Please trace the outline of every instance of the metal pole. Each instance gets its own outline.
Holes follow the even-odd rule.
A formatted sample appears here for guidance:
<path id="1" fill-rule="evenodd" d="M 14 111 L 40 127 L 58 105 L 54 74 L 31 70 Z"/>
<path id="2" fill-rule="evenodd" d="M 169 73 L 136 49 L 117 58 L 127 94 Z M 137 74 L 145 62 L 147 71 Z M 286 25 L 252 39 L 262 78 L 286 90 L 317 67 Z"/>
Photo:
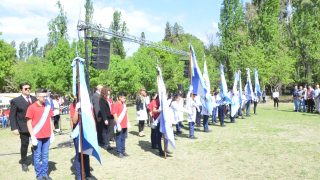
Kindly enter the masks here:
<path id="1" fill-rule="evenodd" d="M 88 53 L 88 47 L 87 38 L 87 34 L 88 30 L 86 29 L 84 29 L 84 36 L 85 50 L 85 54 L 86 70 L 86 82 L 89 94 L 90 94 L 90 98 L 91 96 L 90 85 L 89 81 L 90 83 L 89 69 L 89 65 L 88 60 L 89 62 Z"/>

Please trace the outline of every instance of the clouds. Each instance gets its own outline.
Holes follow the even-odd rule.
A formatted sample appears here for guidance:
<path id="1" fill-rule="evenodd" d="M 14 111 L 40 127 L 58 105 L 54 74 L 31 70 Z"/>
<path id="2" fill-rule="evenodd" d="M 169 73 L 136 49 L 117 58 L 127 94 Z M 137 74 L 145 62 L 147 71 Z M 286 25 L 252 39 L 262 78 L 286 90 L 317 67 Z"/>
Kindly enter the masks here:
<path id="1" fill-rule="evenodd" d="M 56 4 L 57 0 L 28 0 L 24 1 L 18 0 L 2 0 L 0 7 L 0 31 L 4 34 L 0 37 L 9 42 L 15 40 L 17 45 L 22 41 L 30 41 L 35 38 L 38 38 L 40 45 L 44 45 L 47 41 L 48 27 L 48 22 L 53 19 L 58 15 L 58 8 Z M 183 26 L 189 24 L 187 14 L 183 12 L 174 12 L 175 16 L 163 16 L 164 11 L 158 6 L 157 10 L 161 9 L 161 13 L 143 8 L 135 7 L 132 1 L 118 0 L 108 4 L 104 1 L 94 1 L 94 7 L 93 22 L 101 25 L 104 27 L 109 27 L 113 17 L 113 12 L 118 9 L 122 15 L 122 20 L 126 22 L 129 30 L 129 34 L 140 37 L 141 32 L 145 32 L 146 38 L 152 41 L 161 41 L 164 36 L 164 30 L 166 22 L 168 21 L 173 23 L 176 22 Z M 83 20 L 85 15 L 84 0 L 60 0 L 65 12 L 66 12 L 68 23 L 68 34 L 70 40 L 78 38 L 77 23 L 79 19 Z M 198 26 L 192 26 L 184 30 L 187 32 L 197 36 L 206 43 L 208 42 L 207 33 L 217 33 L 217 23 L 213 23 L 212 27 L 205 29 Z M 132 43 L 125 43 L 125 48 L 130 54 L 140 46 Z"/>

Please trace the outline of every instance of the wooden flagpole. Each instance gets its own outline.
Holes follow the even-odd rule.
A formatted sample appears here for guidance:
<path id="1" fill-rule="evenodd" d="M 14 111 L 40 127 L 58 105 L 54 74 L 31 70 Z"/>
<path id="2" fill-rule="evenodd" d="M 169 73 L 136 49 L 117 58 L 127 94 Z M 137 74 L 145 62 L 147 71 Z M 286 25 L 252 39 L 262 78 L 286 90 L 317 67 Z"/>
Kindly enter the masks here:
<path id="1" fill-rule="evenodd" d="M 81 110 L 81 106 L 78 114 L 79 128 L 79 145 L 80 151 L 81 167 L 81 179 L 84 180 L 84 161 L 83 154 L 82 137 L 82 123 L 81 112 L 80 114 Z M 78 102 L 76 103 L 79 103 L 81 99 L 80 98 L 80 85 L 79 68 L 79 61 L 78 59 L 76 63 L 77 67 L 77 98 Z"/>

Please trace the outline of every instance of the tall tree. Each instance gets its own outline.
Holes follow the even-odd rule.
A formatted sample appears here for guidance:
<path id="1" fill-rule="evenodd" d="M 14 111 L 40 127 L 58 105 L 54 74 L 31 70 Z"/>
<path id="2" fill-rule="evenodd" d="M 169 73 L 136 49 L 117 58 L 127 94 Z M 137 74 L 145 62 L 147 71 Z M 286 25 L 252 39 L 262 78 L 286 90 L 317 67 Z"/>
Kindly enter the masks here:
<path id="1" fill-rule="evenodd" d="M 27 56 L 27 49 L 26 42 L 22 41 L 19 45 L 19 50 L 18 55 L 19 53 L 19 58 L 22 60 L 26 60 Z"/>
<path id="2" fill-rule="evenodd" d="M 233 72 L 239 68 L 241 64 L 239 55 L 239 51 L 245 46 L 247 39 L 247 30 L 245 24 L 244 12 L 242 3 L 238 0 L 224 0 L 222 4 L 219 27 L 221 43 L 221 48 L 222 58 L 220 62 L 225 65 L 225 69 L 227 78 L 231 83 L 233 80 Z"/>
<path id="3" fill-rule="evenodd" d="M 113 21 L 111 22 L 110 29 L 111 29 L 116 32 L 121 33 L 127 33 L 128 29 L 127 28 L 126 22 L 121 20 L 121 12 L 116 10 L 113 14 Z M 112 37 L 111 40 L 111 49 L 113 54 L 118 55 L 122 58 L 124 59 L 126 55 L 123 44 L 123 40 L 119 38 L 115 37 Z"/>
<path id="4" fill-rule="evenodd" d="M 146 39 L 145 34 L 146 33 L 142 32 L 140 37 L 143 42 L 139 45 L 142 46 L 143 46 L 145 42 Z"/>
<path id="5" fill-rule="evenodd" d="M 172 42 L 172 28 L 169 22 L 166 23 L 165 31 L 165 35 L 163 40 L 165 41 Z"/>
<path id="6" fill-rule="evenodd" d="M 53 46 L 57 44 L 59 40 L 68 38 L 67 29 L 67 22 L 68 24 L 66 13 L 61 3 L 60 4 L 60 0 L 58 0 L 57 4 L 59 11 L 59 13 L 57 17 L 49 21 L 48 26 L 49 26 L 48 41 L 49 47 Z"/>

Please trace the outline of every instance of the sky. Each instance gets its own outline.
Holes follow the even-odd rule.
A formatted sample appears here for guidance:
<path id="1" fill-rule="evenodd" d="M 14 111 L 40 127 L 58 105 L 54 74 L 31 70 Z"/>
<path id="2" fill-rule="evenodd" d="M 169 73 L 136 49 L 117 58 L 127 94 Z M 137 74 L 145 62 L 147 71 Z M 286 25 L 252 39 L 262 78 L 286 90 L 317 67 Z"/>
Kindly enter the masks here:
<path id="1" fill-rule="evenodd" d="M 93 23 L 100 24 L 104 27 L 109 27 L 111 23 L 113 12 L 117 10 L 121 11 L 122 16 L 122 20 L 126 22 L 129 30 L 128 33 L 134 36 L 140 37 L 141 32 L 145 32 L 146 39 L 152 41 L 157 42 L 163 40 L 166 21 L 172 25 L 176 22 L 184 28 L 184 32 L 193 34 L 207 44 L 211 41 L 218 43 L 219 41 L 217 36 L 220 11 L 222 0 L 202 0 L 198 1 L 192 0 L 93 0 L 94 10 L 93 19 Z M 0 32 L 2 32 L 0 39 L 4 39 L 7 42 L 16 41 L 16 47 L 23 41 L 28 42 L 37 37 L 41 46 L 47 42 L 48 26 L 48 22 L 53 19 L 58 15 L 58 8 L 56 4 L 57 0 L 1 0 L 0 7 Z M 68 22 L 68 33 L 70 41 L 78 38 L 77 25 L 78 20 L 84 20 L 85 12 L 84 5 L 86 0 L 60 0 L 61 3 L 66 13 Z M 140 46 L 134 43 L 126 42 L 125 49 L 129 56 Z M 83 32 L 79 35 L 83 37 Z"/>

